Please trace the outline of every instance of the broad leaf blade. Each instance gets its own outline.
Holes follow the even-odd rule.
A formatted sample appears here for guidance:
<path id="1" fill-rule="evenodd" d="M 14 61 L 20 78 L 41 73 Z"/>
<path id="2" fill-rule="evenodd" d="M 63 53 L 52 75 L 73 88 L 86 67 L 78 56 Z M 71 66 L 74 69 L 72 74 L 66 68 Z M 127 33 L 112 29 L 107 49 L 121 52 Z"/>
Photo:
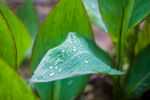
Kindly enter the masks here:
<path id="1" fill-rule="evenodd" d="M 34 95 L 30 89 L 17 74 L 18 73 L 16 73 L 11 69 L 9 65 L 0 58 L 0 70 L 1 68 L 0 73 L 0 100 L 36 100 L 36 99 Z"/>
<path id="2" fill-rule="evenodd" d="M 101 15 L 99 11 L 98 2 L 98 0 L 82 0 L 87 11 L 89 17 L 92 23 L 97 27 L 105 32 L 107 32 L 107 30 L 101 17 Z"/>
<path id="3" fill-rule="evenodd" d="M 15 44 L 16 42 L 17 54 L 18 54 L 17 59 L 18 59 L 17 61 L 17 65 L 19 66 L 23 60 L 25 55 L 31 44 L 31 39 L 29 34 L 27 30 L 22 23 L 12 12 L 12 11 L 0 2 L 0 9 L 3 14 L 3 15 L 5 18 L 7 22 L 9 27 L 10 27 L 10 29 L 12 32 L 14 38 Z"/>
<path id="4" fill-rule="evenodd" d="M 95 41 L 86 40 L 82 37 L 80 36 L 76 33 L 70 32 L 68 35 L 67 39 L 62 44 L 55 48 L 49 50 L 44 57 L 37 68 L 34 72 L 34 74 L 31 80 L 33 82 L 46 82 L 58 80 L 67 78 L 72 77 L 88 74 L 93 73 L 106 73 L 112 75 L 118 75 L 122 74 L 121 72 L 111 69 L 111 67 L 105 63 L 109 60 L 100 54 L 106 53 L 98 48 L 94 42 Z M 100 51 L 95 54 L 95 50 Z M 100 59 L 103 58 L 102 60 Z"/>
<path id="5" fill-rule="evenodd" d="M 129 28 L 130 28 L 138 24 L 147 17 L 150 13 L 150 1 L 148 0 L 125 0 L 127 1 L 119 0 L 99 0 L 99 4 L 100 10 L 102 17 L 103 20 L 113 41 L 117 43 L 120 41 L 118 41 L 121 33 L 123 39 L 124 37 L 125 38 L 127 34 Z M 124 41 L 126 39 L 122 40 Z"/>
<path id="6" fill-rule="evenodd" d="M 127 96 L 132 98 L 136 98 L 138 97 L 148 89 L 150 85 L 150 66 L 149 68 L 150 64 L 150 44 L 149 46 L 139 53 L 137 57 L 135 59 L 132 65 L 131 64 L 131 69 L 129 71 L 127 75 L 126 79 L 125 83 L 126 82 L 125 88 Z"/>
<path id="7" fill-rule="evenodd" d="M 99 6 L 101 14 L 103 20 L 105 25 L 107 28 L 112 40 L 117 43 L 118 41 L 120 31 L 122 22 L 122 15 L 123 11 L 122 13 L 123 5 L 123 0 L 99 0 Z"/>
<path id="8" fill-rule="evenodd" d="M 17 59 L 17 55 L 16 42 L 15 44 L 14 38 L 10 29 L 9 28 L 9 27 L 2 13 L 1 12 L 0 10 L 0 57 L 5 60 L 5 61 L 9 63 L 9 65 L 10 65 L 15 69 L 17 66 L 17 61 L 16 63 Z"/>
<path id="9" fill-rule="evenodd" d="M 150 13 L 150 0 L 135 0 L 134 7 L 132 11 L 132 13 L 129 23 L 129 28 L 134 26 L 138 24 L 146 18 Z"/>
<path id="10" fill-rule="evenodd" d="M 88 18 L 86 12 L 84 8 L 81 0 L 72 0 L 74 1 L 66 0 L 60 0 L 60 1 L 56 6 L 51 12 L 41 27 L 39 32 L 37 35 L 33 49 L 32 56 L 32 64 L 31 62 L 32 69 L 31 71 L 33 72 L 40 62 L 40 61 L 45 54 L 48 50 L 57 46 L 63 42 L 67 36 L 67 33 L 76 31 L 76 32 L 85 37 L 89 39 L 93 39 L 92 32 Z M 42 99 L 43 100 L 50 100 L 48 99 L 57 100 L 67 100 L 74 99 L 83 89 L 88 80 L 89 74 L 88 76 L 84 76 L 72 78 L 70 79 L 53 82 L 46 83 L 36 84 L 36 88 L 38 89 L 38 92 Z M 66 87 L 68 82 L 70 82 L 70 80 L 74 80 L 73 85 L 72 87 Z M 49 90 L 49 92 L 42 89 L 44 88 L 48 88 Z M 52 87 L 50 86 L 56 86 L 52 88 L 54 89 L 49 89 Z M 50 98 L 48 98 L 44 97 L 46 96 Z M 53 93 L 53 97 L 52 95 Z"/>
<path id="11" fill-rule="evenodd" d="M 32 2 L 32 0 L 26 0 L 23 5 L 19 9 L 17 13 L 18 17 L 22 20 L 29 31 L 32 38 L 34 40 L 35 37 L 37 33 L 39 25 L 39 20 L 38 15 L 34 6 Z"/>

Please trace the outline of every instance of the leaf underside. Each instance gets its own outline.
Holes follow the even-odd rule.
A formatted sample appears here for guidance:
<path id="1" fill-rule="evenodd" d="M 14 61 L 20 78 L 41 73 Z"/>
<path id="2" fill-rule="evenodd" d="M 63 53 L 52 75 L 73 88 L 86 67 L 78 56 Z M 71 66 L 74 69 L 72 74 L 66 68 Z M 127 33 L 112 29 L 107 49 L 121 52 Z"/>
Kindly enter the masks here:
<path id="1" fill-rule="evenodd" d="M 93 41 L 89 41 L 78 35 L 76 33 L 70 32 L 68 35 L 67 39 L 60 45 L 54 48 L 49 50 L 43 58 L 37 68 L 34 72 L 34 74 L 32 77 L 31 81 L 34 82 L 46 82 L 53 81 L 66 78 L 83 75 L 85 74 L 96 73 L 106 73 L 112 75 L 120 75 L 124 73 L 117 71 L 113 69 L 102 60 L 100 58 L 104 57 L 99 53 L 105 53 L 104 51 L 100 50 L 99 49 L 95 44 Z M 92 53 L 95 52 L 93 48 L 95 48 L 95 50 L 101 51 L 96 54 Z M 106 61 L 109 59 L 105 59 Z M 99 58 L 98 56 L 99 54 Z M 89 43 L 91 44 L 88 44 Z"/>

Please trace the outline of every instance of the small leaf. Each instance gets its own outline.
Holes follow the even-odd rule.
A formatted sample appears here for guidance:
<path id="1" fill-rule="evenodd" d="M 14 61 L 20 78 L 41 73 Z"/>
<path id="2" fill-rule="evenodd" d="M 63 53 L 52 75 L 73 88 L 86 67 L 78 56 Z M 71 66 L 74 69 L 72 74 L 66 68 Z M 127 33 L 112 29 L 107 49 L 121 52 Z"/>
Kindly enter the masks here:
<path id="1" fill-rule="evenodd" d="M 20 65 L 24 58 L 26 53 L 29 48 L 31 44 L 31 39 L 29 34 L 27 30 L 24 26 L 22 22 L 12 13 L 12 11 L 3 4 L 0 1 L 0 10 L 3 15 L 3 16 L 7 22 L 9 29 L 9 31 L 10 29 L 14 38 L 15 44 L 16 42 L 17 54 L 17 66 L 21 66 Z M 6 39 L 8 38 L 6 37 L 2 37 Z M 4 32 L 3 34 L 5 34 Z"/>
<path id="2" fill-rule="evenodd" d="M 49 50 L 43 58 L 42 60 L 35 71 L 34 70 L 34 74 L 32 77 L 31 81 L 34 82 L 46 82 L 58 80 L 66 78 L 78 76 L 93 73 L 107 73 L 111 75 L 120 75 L 124 73 L 111 69 L 111 67 L 105 63 L 105 61 L 108 62 L 106 58 L 105 60 L 105 56 L 103 56 L 100 54 L 105 52 L 101 50 L 95 45 L 96 44 L 92 41 L 89 41 L 80 36 L 75 33 L 70 32 L 68 35 L 67 39 L 60 45 L 55 48 Z M 94 52 L 97 51 L 95 50 L 100 51 L 95 54 Z M 103 58 L 102 60 L 100 59 Z"/>
<path id="3" fill-rule="evenodd" d="M 36 98 L 28 86 L 23 81 L 18 75 L 18 74 L 14 72 L 6 62 L 4 62 L 0 57 L 0 70 L 1 68 L 0 73 L 0 100 L 37 100 Z"/>
<path id="4" fill-rule="evenodd" d="M 23 5 L 19 9 L 17 13 L 18 17 L 23 21 L 25 25 L 28 29 L 33 40 L 34 40 L 35 37 L 37 33 L 39 25 L 39 20 L 38 15 L 34 6 L 32 2 L 32 0 L 26 0 Z"/>
<path id="5" fill-rule="evenodd" d="M 125 84 L 126 82 L 125 89 L 126 93 L 129 98 L 136 98 L 142 95 L 145 91 L 149 89 L 150 85 L 150 44 L 149 46 L 139 53 L 137 57 L 135 59 L 129 70 L 129 71 L 126 77 Z"/>
<path id="6" fill-rule="evenodd" d="M 87 11 L 89 17 L 92 23 L 97 27 L 105 32 L 107 32 L 107 30 L 101 17 L 101 15 L 99 11 L 98 2 L 98 0 L 83 0 L 84 5 Z"/>

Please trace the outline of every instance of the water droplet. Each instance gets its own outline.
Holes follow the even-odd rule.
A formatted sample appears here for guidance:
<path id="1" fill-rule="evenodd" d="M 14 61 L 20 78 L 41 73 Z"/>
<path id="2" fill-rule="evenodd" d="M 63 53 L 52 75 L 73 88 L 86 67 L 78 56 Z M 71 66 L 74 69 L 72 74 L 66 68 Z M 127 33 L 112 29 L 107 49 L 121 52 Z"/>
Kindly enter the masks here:
<path id="1" fill-rule="evenodd" d="M 80 56 L 77 57 L 80 58 Z"/>
<path id="2" fill-rule="evenodd" d="M 70 43 L 72 44 L 72 40 Z"/>
<path id="3" fill-rule="evenodd" d="M 88 61 L 86 60 L 83 62 L 88 63 Z"/>
<path id="4" fill-rule="evenodd" d="M 68 56 L 70 56 L 69 53 Z"/>
<path id="5" fill-rule="evenodd" d="M 75 42 L 76 43 L 77 43 L 76 39 Z"/>
<path id="6" fill-rule="evenodd" d="M 66 65 L 69 67 L 70 67 L 70 65 Z"/>
<path id="7" fill-rule="evenodd" d="M 56 74 L 54 73 L 50 73 L 49 76 L 54 76 Z"/>
<path id="8" fill-rule="evenodd" d="M 68 85 L 68 86 L 72 84 L 73 80 L 70 80 L 67 85 Z"/>
<path id="9" fill-rule="evenodd" d="M 51 67 L 50 65 L 49 69 L 53 69 L 52 65 Z"/>
<path id="10" fill-rule="evenodd" d="M 57 65 L 55 68 L 56 69 L 58 69 Z"/>
<path id="11" fill-rule="evenodd" d="M 62 71 L 62 68 L 61 68 L 57 71 L 60 72 Z"/>
<path id="12" fill-rule="evenodd" d="M 68 47 L 66 46 L 65 46 L 66 48 Z"/>
<path id="13" fill-rule="evenodd" d="M 74 51 L 76 51 L 75 47 L 73 50 Z"/>
<path id="14" fill-rule="evenodd" d="M 61 53 L 62 51 L 62 53 L 66 51 L 63 49 L 62 49 Z"/>

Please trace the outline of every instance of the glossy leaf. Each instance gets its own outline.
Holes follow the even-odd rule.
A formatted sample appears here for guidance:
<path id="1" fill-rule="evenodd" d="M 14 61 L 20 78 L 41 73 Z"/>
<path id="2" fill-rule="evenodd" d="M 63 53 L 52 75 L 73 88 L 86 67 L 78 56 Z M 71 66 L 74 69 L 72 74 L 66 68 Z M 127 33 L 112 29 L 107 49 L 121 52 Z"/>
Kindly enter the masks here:
<path id="1" fill-rule="evenodd" d="M 9 27 L 2 13 L 0 11 L 0 57 L 5 60 L 5 61 L 9 63 L 9 65 L 10 65 L 14 68 L 16 68 L 17 64 L 16 59 L 17 61 L 17 53 L 16 44 L 14 40 L 14 38 L 10 29 L 9 28 Z"/>
<path id="2" fill-rule="evenodd" d="M 34 39 L 37 33 L 39 25 L 39 20 L 38 15 L 34 6 L 32 2 L 32 0 L 26 0 L 23 5 L 19 9 L 17 13 L 18 17 L 23 21 L 25 25 L 28 29 L 32 38 L 33 39 Z"/>
<path id="3" fill-rule="evenodd" d="M 33 72 L 40 62 L 40 61 L 45 54 L 48 50 L 53 48 L 59 45 L 64 41 L 67 36 L 68 33 L 70 32 L 74 32 L 74 31 L 78 33 L 86 38 L 91 39 L 93 38 L 92 33 L 92 32 L 88 18 L 86 12 L 84 8 L 81 0 L 60 0 L 58 4 L 55 7 L 50 13 L 43 24 L 42 25 L 38 34 L 37 35 L 33 49 L 32 55 L 31 70 Z M 89 76 L 90 75 L 85 75 L 87 76 L 83 76 L 71 78 L 64 80 L 57 81 L 53 82 L 43 83 L 39 83 L 35 85 L 38 92 L 42 100 L 50 100 L 48 99 L 55 100 L 71 100 L 75 98 L 83 89 L 88 80 Z M 71 86 L 66 85 L 72 80 Z"/>
<path id="4" fill-rule="evenodd" d="M 127 97 L 136 98 L 142 95 L 142 93 L 148 89 L 149 89 L 150 85 L 150 66 L 149 68 L 150 64 L 150 44 L 149 46 L 139 53 L 137 57 L 135 59 L 132 65 L 131 64 L 131 68 L 130 68 L 125 81 L 126 85 L 125 84 L 125 89 L 127 96 Z"/>
<path id="5" fill-rule="evenodd" d="M 142 32 L 140 32 L 139 36 L 138 34 L 138 40 L 136 44 L 135 53 L 138 54 L 138 52 L 145 48 L 146 46 L 150 44 L 150 17 L 147 19 L 146 20 L 144 26 L 142 30 Z"/>
<path id="6" fill-rule="evenodd" d="M 28 49 L 29 48 L 31 43 L 31 39 L 27 30 L 22 23 L 12 12 L 12 11 L 0 2 L 0 10 L 2 13 L 4 17 L 7 22 L 9 28 L 12 33 L 12 34 L 14 38 L 14 40 L 16 44 L 17 52 L 17 65 L 19 66 L 24 58 L 25 55 Z M 7 39 L 7 37 L 3 37 L 6 39 Z"/>
<path id="7" fill-rule="evenodd" d="M 138 24 L 147 17 L 150 13 L 150 1 L 148 0 L 125 0 L 127 1 L 119 0 L 99 0 L 100 12 L 101 12 L 102 18 L 108 30 L 113 41 L 117 43 L 119 42 L 120 35 L 120 33 L 122 38 L 125 38 L 127 33 L 128 29 Z"/>
<path id="8" fill-rule="evenodd" d="M 129 23 L 129 28 L 134 26 L 138 24 L 146 18 L 150 13 L 150 5 L 149 7 L 150 3 L 150 0 L 135 0 L 134 6 L 132 11 L 131 16 Z"/>
<path id="9" fill-rule="evenodd" d="M 36 100 L 35 96 L 34 95 L 30 89 L 18 75 L 18 74 L 11 69 L 9 65 L 0 58 L 0 70 L 1 68 L 0 73 L 0 100 Z"/>
<path id="10" fill-rule="evenodd" d="M 105 52 L 98 48 L 94 42 L 95 41 L 86 40 L 82 37 L 80 36 L 76 33 L 70 32 L 68 35 L 67 39 L 60 45 L 55 48 L 49 50 L 43 58 L 37 68 L 34 72 L 34 74 L 31 79 L 30 81 L 33 82 L 46 82 L 58 80 L 67 78 L 72 77 L 88 74 L 93 73 L 106 73 L 112 75 L 120 75 L 124 73 L 122 73 L 111 68 L 111 67 L 106 63 L 110 61 L 106 58 L 109 56 Z M 98 51 L 100 52 L 95 52 Z"/>
<path id="11" fill-rule="evenodd" d="M 82 0 L 87 11 L 89 17 L 91 21 L 95 26 L 104 31 L 107 32 L 107 30 L 101 17 L 101 16 L 98 5 L 98 0 Z"/>

